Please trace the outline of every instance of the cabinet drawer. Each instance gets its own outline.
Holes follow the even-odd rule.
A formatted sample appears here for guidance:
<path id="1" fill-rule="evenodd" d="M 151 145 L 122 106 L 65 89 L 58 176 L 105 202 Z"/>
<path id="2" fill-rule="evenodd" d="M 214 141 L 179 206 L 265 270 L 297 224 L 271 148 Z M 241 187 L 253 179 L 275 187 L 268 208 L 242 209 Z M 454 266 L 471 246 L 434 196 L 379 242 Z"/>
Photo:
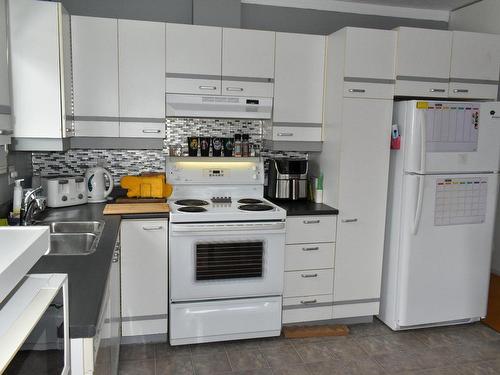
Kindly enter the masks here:
<path id="1" fill-rule="evenodd" d="M 261 82 L 239 81 L 230 81 L 222 80 L 222 95 L 235 96 L 246 96 L 269 97 L 273 97 L 273 83 L 269 82 Z"/>
<path id="2" fill-rule="evenodd" d="M 286 244 L 290 244 L 328 242 L 335 242 L 336 232 L 336 223 L 337 217 L 330 215 L 320 215 L 318 216 L 300 216 L 287 218 Z"/>
<path id="3" fill-rule="evenodd" d="M 389 99 L 393 99 L 394 93 L 394 84 L 376 83 L 354 82 L 344 82 L 344 97 L 361 98 L 372 98 Z"/>
<path id="4" fill-rule="evenodd" d="M 320 295 L 285 298 L 283 300 L 283 324 L 311 321 L 332 319 L 332 304 L 333 298 L 331 294 L 329 295 Z"/>
<path id="5" fill-rule="evenodd" d="M 397 80 L 395 87 L 395 96 L 407 96 L 430 97 L 448 97 L 448 82 L 435 82 L 413 81 Z"/>
<path id="6" fill-rule="evenodd" d="M 335 243 L 317 243 L 315 244 L 308 244 L 286 245 L 285 260 L 285 271 L 314 269 L 329 268 L 334 268 L 334 261 Z"/>
<path id="7" fill-rule="evenodd" d="M 324 269 L 320 270 L 291 271 L 285 272 L 284 289 L 284 297 L 294 297 L 312 295 L 329 294 L 333 293 L 333 269 Z"/>
<path id="8" fill-rule="evenodd" d="M 498 85 L 494 84 L 474 84 L 468 83 L 450 82 L 449 87 L 449 97 L 453 98 L 476 99 L 489 99 L 496 100 L 498 92 Z"/>
<path id="9" fill-rule="evenodd" d="M 76 137 L 119 137 L 119 122 L 95 121 L 75 121 L 74 124 Z"/>
<path id="10" fill-rule="evenodd" d="M 165 138 L 165 123 L 156 123 L 134 122 L 121 122 L 120 125 L 120 137 L 127 137 L 150 138 Z"/>
<path id="11" fill-rule="evenodd" d="M 273 140 L 278 141 L 321 141 L 322 135 L 322 131 L 321 127 L 312 127 L 290 126 L 273 126 Z"/>
<path id="12" fill-rule="evenodd" d="M 221 95 L 221 79 L 201 79 L 179 78 L 174 78 L 166 77 L 166 92 L 169 93 L 199 94 L 208 95 Z"/>

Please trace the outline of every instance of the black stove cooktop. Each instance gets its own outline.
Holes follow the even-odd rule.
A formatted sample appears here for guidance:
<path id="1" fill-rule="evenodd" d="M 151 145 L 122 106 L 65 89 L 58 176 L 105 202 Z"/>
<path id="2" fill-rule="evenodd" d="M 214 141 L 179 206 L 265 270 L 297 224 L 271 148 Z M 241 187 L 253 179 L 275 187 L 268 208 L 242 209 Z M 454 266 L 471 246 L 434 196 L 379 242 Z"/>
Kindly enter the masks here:
<path id="1" fill-rule="evenodd" d="M 265 204 L 245 204 L 240 206 L 239 205 L 238 209 L 246 211 L 267 211 L 275 209 L 273 208 L 275 207 Z"/>
<path id="2" fill-rule="evenodd" d="M 194 199 L 181 199 L 183 200 L 178 200 L 174 202 L 175 204 L 183 206 L 204 206 L 209 204 L 210 203 L 204 200 Z"/>
<path id="3" fill-rule="evenodd" d="M 204 212 L 207 211 L 206 209 L 200 206 L 185 206 L 179 208 L 178 211 L 192 213 Z"/>
<path id="4" fill-rule="evenodd" d="M 239 200 L 238 199 L 238 203 L 247 204 L 258 204 L 263 203 L 263 201 L 258 199 L 252 198 L 244 198 Z"/>

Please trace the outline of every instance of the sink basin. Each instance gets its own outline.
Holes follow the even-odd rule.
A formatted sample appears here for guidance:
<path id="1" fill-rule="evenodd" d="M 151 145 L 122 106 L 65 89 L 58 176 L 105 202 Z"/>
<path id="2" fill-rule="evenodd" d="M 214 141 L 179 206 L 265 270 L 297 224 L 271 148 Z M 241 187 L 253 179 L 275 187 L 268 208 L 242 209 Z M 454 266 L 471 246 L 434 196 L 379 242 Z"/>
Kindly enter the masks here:
<path id="1" fill-rule="evenodd" d="M 52 233 L 50 236 L 50 249 L 47 255 L 88 255 L 96 251 L 98 240 L 98 235 L 91 233 Z"/>
<path id="2" fill-rule="evenodd" d="M 100 221 L 69 221 L 65 222 L 61 221 L 59 222 L 41 222 L 37 225 L 48 225 L 50 229 L 50 233 L 91 233 L 96 234 L 101 232 L 104 223 Z"/>

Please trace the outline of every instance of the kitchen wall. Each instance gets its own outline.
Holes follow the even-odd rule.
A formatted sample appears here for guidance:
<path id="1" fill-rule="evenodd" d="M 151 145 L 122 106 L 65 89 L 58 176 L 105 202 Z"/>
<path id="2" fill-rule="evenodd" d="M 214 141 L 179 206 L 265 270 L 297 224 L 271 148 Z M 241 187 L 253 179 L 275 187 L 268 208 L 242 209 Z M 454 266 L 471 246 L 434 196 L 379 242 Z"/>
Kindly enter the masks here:
<path id="1" fill-rule="evenodd" d="M 9 166 L 14 166 L 18 174 L 18 178 L 24 178 L 26 182 L 22 185 L 27 187 L 31 186 L 32 165 L 31 158 L 31 153 L 25 152 L 10 152 L 7 157 Z M 11 210 L 13 191 L 14 184 L 8 185 L 8 174 L 0 174 L 0 218 L 5 218 Z"/>
<path id="2" fill-rule="evenodd" d="M 456 30 L 491 33 L 500 34 L 500 23 L 498 20 L 500 16 L 500 1 L 496 0 L 483 0 L 458 10 L 451 13 L 449 26 L 450 30 Z M 500 276 L 500 200 L 498 201 L 497 212 L 496 229 L 492 262 L 492 271 Z"/>
<path id="3" fill-rule="evenodd" d="M 235 25 L 240 21 L 242 28 L 318 34 L 329 34 L 345 26 L 371 27 L 385 29 L 391 29 L 397 26 L 407 26 L 442 29 L 448 29 L 448 22 L 421 19 L 403 18 L 318 10 L 242 3 L 240 20 L 235 21 Z M 136 19 L 193 24 L 193 0 L 144 0 L 140 1 L 132 0 L 62 0 L 63 4 L 71 14 L 89 16 Z M 222 22 L 226 23 L 227 19 L 225 14 Z"/>

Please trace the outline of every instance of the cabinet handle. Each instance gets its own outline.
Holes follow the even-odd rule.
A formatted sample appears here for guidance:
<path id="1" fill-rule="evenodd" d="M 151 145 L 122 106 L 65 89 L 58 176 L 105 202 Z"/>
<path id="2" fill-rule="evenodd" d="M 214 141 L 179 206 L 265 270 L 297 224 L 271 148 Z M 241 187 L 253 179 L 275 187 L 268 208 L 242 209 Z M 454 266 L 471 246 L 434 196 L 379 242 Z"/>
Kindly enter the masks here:
<path id="1" fill-rule="evenodd" d="M 245 90 L 241 87 L 226 87 L 226 90 L 229 91 L 236 91 L 241 92 Z"/>
<path id="2" fill-rule="evenodd" d="M 353 223 L 358 221 L 358 219 L 357 218 L 354 218 L 350 219 L 342 219 L 342 222 L 345 223 Z"/>
<path id="3" fill-rule="evenodd" d="M 12 130 L 0 129 L 0 135 L 12 135 L 13 133 L 13 131 Z"/>
<path id="4" fill-rule="evenodd" d="M 163 226 L 143 226 L 142 229 L 148 231 L 152 231 L 159 230 L 163 229 Z"/>
<path id="5" fill-rule="evenodd" d="M 347 91 L 354 93 L 364 93 L 367 91 L 364 89 L 350 89 Z"/>
<path id="6" fill-rule="evenodd" d="M 447 90 L 443 89 L 433 89 L 435 88 L 428 90 L 431 92 L 436 92 L 443 93 Z"/>
<path id="7" fill-rule="evenodd" d="M 320 222 L 319 218 L 318 220 L 304 220 L 303 223 L 306 224 L 319 224 Z"/>
<path id="8" fill-rule="evenodd" d="M 467 89 L 454 89 L 453 92 L 456 93 L 467 93 L 470 91 Z"/>
<path id="9" fill-rule="evenodd" d="M 143 129 L 142 132 L 145 133 L 159 133 L 162 131 L 159 129 Z"/>
<path id="10" fill-rule="evenodd" d="M 301 277 L 304 278 L 314 278 L 318 276 L 318 274 L 316 273 L 314 274 L 301 274 Z"/>
<path id="11" fill-rule="evenodd" d="M 278 133 L 277 136 L 282 137 L 287 137 L 294 136 L 294 133 Z"/>
<path id="12" fill-rule="evenodd" d="M 199 86 L 199 89 L 202 90 L 215 90 L 218 88 L 215 86 Z"/>
<path id="13" fill-rule="evenodd" d="M 314 251 L 319 250 L 319 247 L 305 247 L 301 249 L 304 251 Z"/>
<path id="14" fill-rule="evenodd" d="M 300 303 L 303 304 L 313 304 L 317 303 L 317 299 L 312 299 L 314 300 L 301 300 Z"/>

